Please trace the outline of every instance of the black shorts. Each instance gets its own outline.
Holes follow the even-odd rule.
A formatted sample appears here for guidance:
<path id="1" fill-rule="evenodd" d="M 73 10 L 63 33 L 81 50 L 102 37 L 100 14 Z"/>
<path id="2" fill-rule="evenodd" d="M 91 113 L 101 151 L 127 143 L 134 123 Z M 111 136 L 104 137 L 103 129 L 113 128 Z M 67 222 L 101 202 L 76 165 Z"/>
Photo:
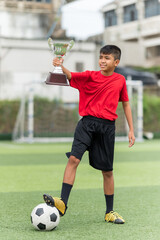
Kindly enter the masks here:
<path id="1" fill-rule="evenodd" d="M 73 144 L 72 145 L 72 149 L 70 154 L 68 155 L 72 155 L 81 160 L 82 156 L 87 149 L 89 152 L 89 161 L 91 166 L 97 169 L 105 171 L 112 171 L 113 169 L 114 148 L 115 136 L 115 121 L 105 120 L 107 119 L 102 119 L 91 116 L 84 116 L 78 123 L 75 131 Z"/>

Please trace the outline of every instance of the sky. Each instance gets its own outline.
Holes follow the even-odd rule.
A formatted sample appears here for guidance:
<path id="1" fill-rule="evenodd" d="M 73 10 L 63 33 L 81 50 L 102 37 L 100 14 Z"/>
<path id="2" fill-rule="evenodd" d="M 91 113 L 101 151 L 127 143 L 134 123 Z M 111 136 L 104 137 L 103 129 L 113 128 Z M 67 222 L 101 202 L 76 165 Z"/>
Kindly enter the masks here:
<path id="1" fill-rule="evenodd" d="M 62 9 L 62 28 L 66 30 L 66 35 L 69 37 L 73 37 L 77 40 L 84 40 L 90 36 L 91 36 L 102 33 L 104 29 L 104 22 L 103 15 L 101 11 L 102 7 L 108 3 L 112 2 L 114 0 L 77 0 L 77 1 L 64 5 Z"/>

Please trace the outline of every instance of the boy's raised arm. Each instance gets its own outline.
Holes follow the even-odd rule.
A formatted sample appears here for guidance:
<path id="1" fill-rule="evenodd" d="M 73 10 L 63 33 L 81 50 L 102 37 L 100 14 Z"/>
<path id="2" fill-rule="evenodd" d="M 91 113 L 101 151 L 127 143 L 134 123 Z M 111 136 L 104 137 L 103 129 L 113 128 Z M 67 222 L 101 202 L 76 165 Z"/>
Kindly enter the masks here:
<path id="1" fill-rule="evenodd" d="M 66 74 L 68 80 L 71 80 L 71 72 L 62 65 L 61 68 L 62 66 L 62 70 L 64 74 Z"/>

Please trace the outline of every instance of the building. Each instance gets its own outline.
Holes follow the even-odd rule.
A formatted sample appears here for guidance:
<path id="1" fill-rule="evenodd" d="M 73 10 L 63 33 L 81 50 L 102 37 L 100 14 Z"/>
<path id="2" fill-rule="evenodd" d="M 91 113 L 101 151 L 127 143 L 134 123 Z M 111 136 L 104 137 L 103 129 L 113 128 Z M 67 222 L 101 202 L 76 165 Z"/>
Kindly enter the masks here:
<path id="1" fill-rule="evenodd" d="M 109 4 L 105 5 L 102 10 L 104 14 L 105 24 L 104 38 L 104 42 L 108 44 L 114 44 L 120 46 L 122 50 L 122 55 L 121 66 L 136 66 L 149 67 L 156 66 L 160 65 L 160 0 L 114 0 Z"/>
<path id="2" fill-rule="evenodd" d="M 31 1 L 5 0 L 1 0 L 0 3 L 0 34 L 2 37 L 11 38 L 35 39 L 44 38 L 47 34 L 54 20 L 55 16 L 54 3 L 50 0 L 41 1 L 39 0 L 35 1 Z"/>
<path id="3" fill-rule="evenodd" d="M 53 55 L 49 49 L 47 41 L 47 34 L 51 29 L 52 38 L 57 42 L 68 42 L 70 40 L 58 38 L 58 33 L 62 33 L 60 26 L 54 29 L 55 12 L 56 16 L 63 1 L 59 0 L 34 0 L 30 1 L 24 0 L 23 1 L 17 0 L 0 0 L 0 99 L 13 99 L 22 97 L 26 87 L 26 89 L 32 84 L 34 83 L 35 93 L 45 97 L 62 99 L 65 103 L 70 103 L 78 101 L 78 92 L 71 88 L 55 86 L 47 86 L 44 82 L 49 71 L 53 71 L 52 61 Z M 97 45 L 92 42 L 76 42 L 71 52 L 69 52 L 65 58 L 65 66 L 72 71 L 82 71 L 88 69 L 92 70 L 98 68 L 97 63 Z M 61 37 L 63 34 L 59 34 Z"/>
<path id="4" fill-rule="evenodd" d="M 8 38 L 12 38 L 35 39 L 40 39 L 48 37 L 48 35 L 53 35 L 53 31 L 55 37 L 61 37 L 64 35 L 64 31 L 62 31 L 61 26 L 60 12 L 59 10 L 61 6 L 65 3 L 71 1 L 57 0 L 0 0 L 0 36 Z"/>
<path id="5" fill-rule="evenodd" d="M 0 63 L 0 99 L 11 99 L 20 98 L 24 95 L 26 90 L 32 86 L 37 96 L 46 97 L 53 99 L 55 98 L 63 100 L 66 103 L 71 103 L 78 102 L 78 90 L 69 87 L 53 86 L 47 85 L 43 82 L 47 79 L 46 78 L 49 71 L 53 71 L 52 61 L 53 55 L 48 45 L 47 40 L 16 39 L 12 39 L 0 38 L 0 51 L 2 56 Z M 72 49 L 64 58 L 64 65 L 72 71 L 76 71 L 93 70 L 98 68 L 98 63 L 96 53 L 98 55 L 97 44 L 90 42 L 76 42 Z M 56 42 L 64 42 L 64 40 L 56 40 Z M 65 40 L 65 42 L 69 42 L 69 40 Z"/>

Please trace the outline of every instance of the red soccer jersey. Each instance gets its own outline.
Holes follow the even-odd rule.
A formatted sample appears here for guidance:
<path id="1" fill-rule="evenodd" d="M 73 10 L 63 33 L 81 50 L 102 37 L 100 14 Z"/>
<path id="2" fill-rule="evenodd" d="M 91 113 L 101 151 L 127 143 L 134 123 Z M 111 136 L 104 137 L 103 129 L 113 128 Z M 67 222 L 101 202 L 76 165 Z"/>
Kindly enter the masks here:
<path id="1" fill-rule="evenodd" d="M 79 73 L 71 73 L 70 86 L 75 88 L 79 90 L 80 99 L 79 102 L 79 113 L 81 116 L 85 116 L 89 115 L 104 119 L 107 119 L 112 121 L 118 118 L 116 112 L 119 101 L 129 101 L 127 90 L 125 77 L 115 72 L 110 76 L 105 76 L 101 74 L 101 71 L 86 71 Z"/>

